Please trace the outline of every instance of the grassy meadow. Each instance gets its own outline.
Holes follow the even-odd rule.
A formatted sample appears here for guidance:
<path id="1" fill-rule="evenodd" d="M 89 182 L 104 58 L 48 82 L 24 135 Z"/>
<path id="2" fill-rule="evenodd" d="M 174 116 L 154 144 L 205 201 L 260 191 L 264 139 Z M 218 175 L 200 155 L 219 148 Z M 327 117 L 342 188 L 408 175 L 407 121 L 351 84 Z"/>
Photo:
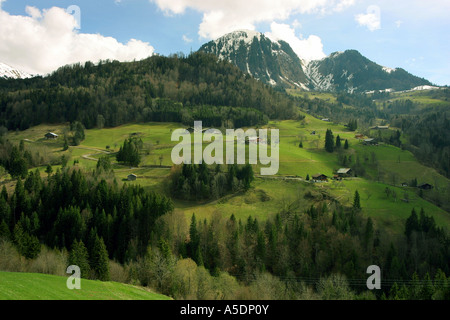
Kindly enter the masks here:
<path id="1" fill-rule="evenodd" d="M 174 200 L 175 210 L 184 213 L 188 222 L 193 213 L 201 219 L 207 219 L 217 212 L 227 218 L 233 213 L 239 219 L 245 220 L 250 216 L 263 220 L 282 210 L 283 206 L 298 199 L 300 213 L 316 202 L 304 197 L 305 193 L 312 190 L 324 192 L 347 205 L 352 205 L 354 191 L 359 190 L 364 213 L 395 232 L 401 232 L 405 220 L 409 215 L 413 207 L 419 210 L 423 207 L 427 214 L 433 215 L 439 225 L 450 226 L 450 214 L 418 196 L 416 188 L 401 188 L 400 184 L 416 178 L 419 183 L 427 182 L 437 186 L 440 191 L 441 201 L 448 202 L 450 181 L 432 169 L 419 163 L 410 152 L 388 145 L 366 146 L 342 125 L 324 121 L 305 114 L 305 120 L 270 121 L 265 129 L 278 129 L 280 134 L 280 167 L 276 177 L 259 177 L 261 164 L 253 165 L 256 178 L 252 188 L 246 193 L 237 193 L 214 201 L 198 202 Z M 30 145 L 39 145 L 55 157 L 69 156 L 69 167 L 76 159 L 78 167 L 90 170 L 96 167 L 96 159 L 105 155 L 111 157 L 116 178 L 121 183 L 138 184 L 150 190 L 163 193 L 167 192 L 168 178 L 172 165 L 171 156 L 172 148 L 179 142 L 171 142 L 172 131 L 185 126 L 177 123 L 146 123 L 144 124 L 132 124 L 111 128 L 85 130 L 85 140 L 78 146 L 62 151 L 63 139 L 53 140 L 42 139 L 45 132 L 51 131 L 62 134 L 68 126 L 42 125 L 17 133 L 10 133 L 9 138 L 16 141 L 25 140 Z M 331 178 L 340 167 L 337 151 L 331 154 L 324 150 L 325 131 L 330 128 L 335 136 L 340 135 L 343 144 L 346 138 L 350 146 L 344 153 L 354 159 L 358 156 L 370 179 L 358 178 L 349 178 L 339 182 L 330 180 L 325 183 L 313 183 L 305 180 L 306 176 L 322 173 Z M 115 153 L 130 135 L 137 136 L 142 139 L 144 146 L 140 167 L 129 167 L 118 164 L 115 159 Z M 386 187 L 396 190 L 397 199 L 387 198 L 385 191 Z M 127 181 L 127 176 L 132 173 L 137 175 L 137 181 Z M 43 166 L 40 170 L 43 177 L 47 175 Z M 298 147 L 301 140 L 304 148 Z M 402 201 L 407 197 L 409 202 Z M 205 141 L 203 148 L 207 146 Z"/>
<path id="2" fill-rule="evenodd" d="M 166 296 L 152 292 L 146 288 L 140 287 L 114 282 L 105 282 L 81 279 L 81 288 L 71 290 L 67 288 L 66 282 L 69 277 L 64 277 L 44 274 L 12 272 L 4 272 L 0 271 L 0 300 L 169 300 L 170 298 Z"/>

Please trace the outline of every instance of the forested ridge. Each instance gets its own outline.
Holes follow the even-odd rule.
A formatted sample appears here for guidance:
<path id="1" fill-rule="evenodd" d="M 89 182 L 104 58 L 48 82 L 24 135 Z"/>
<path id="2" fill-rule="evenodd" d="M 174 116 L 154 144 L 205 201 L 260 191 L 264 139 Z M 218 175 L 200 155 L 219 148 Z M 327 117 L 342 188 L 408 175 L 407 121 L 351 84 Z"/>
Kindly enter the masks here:
<path id="1" fill-rule="evenodd" d="M 99 118 L 108 128 L 131 122 L 159 121 L 188 123 L 200 114 L 204 120 L 212 125 L 229 127 L 238 126 L 264 124 L 268 118 L 291 118 L 294 113 L 294 104 L 292 99 L 243 73 L 230 63 L 218 60 L 215 56 L 202 53 L 193 53 L 186 57 L 174 55 L 170 57 L 156 56 L 137 62 L 124 63 L 104 61 L 96 65 L 90 62 L 62 67 L 49 76 L 22 80 L 0 80 L 0 124 L 11 130 L 22 130 L 41 123 L 57 123 L 79 121 L 88 129 L 96 126 Z"/>

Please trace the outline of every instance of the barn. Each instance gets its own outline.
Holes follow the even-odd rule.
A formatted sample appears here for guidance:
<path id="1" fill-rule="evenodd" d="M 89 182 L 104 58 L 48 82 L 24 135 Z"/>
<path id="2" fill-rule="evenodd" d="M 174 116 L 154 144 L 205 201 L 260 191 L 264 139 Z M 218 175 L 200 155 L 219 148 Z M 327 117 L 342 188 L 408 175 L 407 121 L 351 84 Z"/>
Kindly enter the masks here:
<path id="1" fill-rule="evenodd" d="M 352 169 L 350 168 L 341 168 L 337 171 L 337 175 L 340 177 L 347 177 L 351 175 L 352 173 Z"/>
<path id="2" fill-rule="evenodd" d="M 57 139 L 58 137 L 58 135 L 52 132 L 49 132 L 45 134 L 45 138 L 48 139 Z"/>
<path id="3" fill-rule="evenodd" d="M 316 174 L 312 176 L 312 180 L 317 181 L 328 181 L 328 177 L 326 175 L 319 173 L 317 174 Z"/>
<path id="4" fill-rule="evenodd" d="M 423 184 L 418 185 L 418 188 L 424 190 L 429 190 L 433 189 L 433 186 L 427 183 L 423 183 Z"/>
<path id="5" fill-rule="evenodd" d="M 127 175 L 129 176 L 127 177 L 129 181 L 135 181 L 137 178 L 138 177 L 134 174 L 129 174 L 131 175 Z"/>

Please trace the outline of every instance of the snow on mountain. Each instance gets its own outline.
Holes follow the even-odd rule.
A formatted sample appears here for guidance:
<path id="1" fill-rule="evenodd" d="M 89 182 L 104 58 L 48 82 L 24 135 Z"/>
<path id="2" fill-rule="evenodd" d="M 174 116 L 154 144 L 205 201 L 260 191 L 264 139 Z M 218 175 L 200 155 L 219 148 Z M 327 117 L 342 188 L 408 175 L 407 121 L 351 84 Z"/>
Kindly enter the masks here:
<path id="1" fill-rule="evenodd" d="M 415 76 L 400 68 L 392 68 L 381 66 L 365 57 L 356 50 L 348 50 L 331 53 L 330 55 L 319 60 L 305 61 L 298 56 L 287 42 L 272 37 L 253 30 L 240 30 L 225 35 L 202 46 L 199 51 L 215 54 L 220 59 L 227 60 L 234 64 L 244 72 L 267 84 L 283 88 L 296 88 L 304 90 L 313 90 L 335 92 L 367 92 L 372 90 L 385 91 L 390 90 L 397 91 L 432 85 L 429 81 Z"/>
<path id="2" fill-rule="evenodd" d="M 333 74 L 326 74 L 328 75 L 323 74 L 319 71 L 320 63 L 323 59 L 319 60 L 312 61 L 307 65 L 305 69 L 305 73 L 307 77 L 310 81 L 315 90 L 324 91 L 331 91 L 333 88 L 334 79 L 333 78 Z"/>
<path id="3" fill-rule="evenodd" d="M 431 90 L 438 89 L 440 88 L 436 86 L 424 85 L 423 86 L 419 86 L 415 87 L 412 89 L 410 90 L 414 91 Z"/>
<path id="4" fill-rule="evenodd" d="M 391 68 L 387 67 L 382 67 L 383 71 L 384 71 L 390 74 L 391 73 L 395 71 L 396 69 Z"/>
<path id="5" fill-rule="evenodd" d="M 23 79 L 30 78 L 33 76 L 25 72 L 15 69 L 10 66 L 0 62 L 0 78 L 9 79 L 7 78 L 14 79 Z"/>
<path id="6" fill-rule="evenodd" d="M 248 30 L 238 30 L 211 41 L 203 45 L 199 50 L 205 52 L 214 54 L 220 59 L 229 61 L 245 72 L 257 79 L 273 86 L 280 86 L 286 88 L 303 88 L 305 83 L 308 83 L 302 67 L 304 64 L 293 51 L 289 44 L 281 40 L 274 40 L 259 32 Z"/>

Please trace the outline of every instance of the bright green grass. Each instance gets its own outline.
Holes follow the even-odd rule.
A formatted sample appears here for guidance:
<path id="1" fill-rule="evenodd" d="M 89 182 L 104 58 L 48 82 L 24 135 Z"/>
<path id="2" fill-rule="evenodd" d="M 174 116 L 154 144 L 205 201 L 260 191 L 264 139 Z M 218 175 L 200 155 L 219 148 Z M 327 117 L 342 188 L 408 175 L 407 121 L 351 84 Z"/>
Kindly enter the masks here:
<path id="1" fill-rule="evenodd" d="M 157 294 L 143 288 L 115 282 L 105 282 L 81 279 L 81 290 L 71 290 L 67 288 L 66 283 L 68 278 L 59 276 L 31 273 L 22 273 L 0 272 L 0 300 L 169 300 L 170 298 L 161 294 Z"/>
<path id="2" fill-rule="evenodd" d="M 285 180 L 278 179 L 276 180 L 256 178 L 252 188 L 247 193 L 239 193 L 227 196 L 222 199 L 216 201 L 202 202 L 197 203 L 190 201 L 175 201 L 176 206 L 176 210 L 183 212 L 189 222 L 191 217 L 194 212 L 198 219 L 209 219 L 214 213 L 218 213 L 228 219 L 233 213 L 237 219 L 245 221 L 250 216 L 256 218 L 260 221 L 265 221 L 274 214 L 279 212 L 285 204 L 294 202 L 297 199 L 301 198 L 301 205 L 304 210 L 312 204 L 302 198 L 306 190 L 310 190 L 312 186 L 301 181 Z"/>
<path id="3" fill-rule="evenodd" d="M 117 149 L 122 145 L 124 140 L 130 137 L 130 134 L 136 133 L 136 136 L 142 139 L 144 143 L 151 140 L 155 147 L 166 144 L 172 145 L 171 138 L 171 133 L 174 129 L 183 128 L 186 126 L 176 123 L 151 123 L 139 124 L 130 124 L 112 128 L 96 129 L 86 130 L 85 133 L 86 138 L 82 143 L 83 146 L 87 146 L 94 147 L 106 150 L 106 145 Z"/>
<path id="4" fill-rule="evenodd" d="M 425 107 L 437 105 L 450 105 L 450 102 L 445 100 L 442 98 L 437 98 L 433 97 L 432 93 L 431 93 L 427 91 L 418 91 L 414 92 L 396 93 L 391 94 L 391 97 L 387 100 L 407 100 L 407 99 L 420 104 L 424 106 Z"/>
<path id="5" fill-rule="evenodd" d="M 337 183 L 324 184 L 329 192 L 337 198 L 341 203 L 352 206 L 354 194 L 357 189 L 361 199 L 361 204 L 364 214 L 371 217 L 392 231 L 401 233 L 404 229 L 404 222 L 410 215 L 413 208 L 419 213 L 422 207 L 427 215 L 433 216 L 438 226 L 450 226 L 450 214 L 446 212 L 427 201 L 419 197 L 409 188 L 394 187 L 384 184 L 357 178 L 353 178 Z M 388 198 L 385 192 L 386 186 L 397 193 L 397 199 L 395 202 L 392 197 Z M 404 202 L 400 199 L 404 199 L 407 192 L 409 199 L 409 203 Z"/>

